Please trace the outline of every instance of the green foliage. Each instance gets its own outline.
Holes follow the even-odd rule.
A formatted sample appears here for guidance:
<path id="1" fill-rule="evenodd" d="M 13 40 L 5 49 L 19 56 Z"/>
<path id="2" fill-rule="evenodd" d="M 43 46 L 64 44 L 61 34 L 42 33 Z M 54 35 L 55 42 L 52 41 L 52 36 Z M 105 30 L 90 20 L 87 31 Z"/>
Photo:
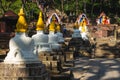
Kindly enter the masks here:
<path id="1" fill-rule="evenodd" d="M 11 10 L 15 12 L 17 15 L 19 12 L 19 11 L 23 4 L 21 0 L 1 0 L 0 3 L 1 4 L 0 7 L 0 13 L 1 15 L 5 13 L 6 11 Z M 28 21 L 32 20 L 36 18 L 36 14 L 37 16 L 39 12 L 39 9 L 37 5 L 35 5 L 37 4 L 29 1 L 28 0 L 25 4 L 24 2 L 24 10 L 26 14 L 26 17 Z"/>
<path id="2" fill-rule="evenodd" d="M 22 3 L 21 4 L 21 0 L 1 0 L 0 3 L 0 9 L 2 12 L 3 15 L 6 11 L 11 10 L 12 10 L 16 13 L 18 13 L 18 12 L 20 8 Z"/>
<path id="3" fill-rule="evenodd" d="M 58 9 L 61 11 L 64 10 L 65 13 L 69 15 L 71 13 L 69 12 L 77 13 L 78 11 L 78 15 L 82 10 L 83 13 L 86 9 L 86 14 L 90 16 L 87 16 L 91 18 L 95 17 L 94 18 L 98 16 L 99 16 L 99 14 L 103 11 L 110 17 L 111 17 L 115 18 L 112 16 L 117 15 L 119 18 L 120 16 L 120 0 L 48 0 L 44 0 L 42 1 L 46 1 L 47 6 L 46 6 L 44 7 L 48 7 L 48 6 L 53 8 Z M 0 15 L 3 14 L 8 10 L 12 10 L 17 14 L 22 6 L 22 0 L 0 0 Z M 37 4 L 30 1 L 31 0 L 26 0 L 26 3 L 24 3 L 25 7 L 25 9 L 26 15 L 28 20 L 32 20 L 37 19 L 40 9 L 38 8 Z M 63 1 L 63 5 L 62 4 L 62 1 Z M 62 6 L 64 7 L 62 9 Z"/>
<path id="4" fill-rule="evenodd" d="M 36 3 L 28 2 L 25 4 L 25 7 L 26 17 L 28 21 L 34 20 L 36 17 L 36 15 L 38 15 L 40 10 L 38 9 L 40 8 L 38 8 Z"/>
<path id="5" fill-rule="evenodd" d="M 116 17 L 114 21 L 114 23 L 120 24 L 120 18 L 118 17 Z"/>
<path id="6" fill-rule="evenodd" d="M 19 11 L 22 6 L 22 4 L 21 0 L 16 0 L 13 2 L 12 3 L 10 7 L 10 9 L 16 13 L 17 15 Z"/>

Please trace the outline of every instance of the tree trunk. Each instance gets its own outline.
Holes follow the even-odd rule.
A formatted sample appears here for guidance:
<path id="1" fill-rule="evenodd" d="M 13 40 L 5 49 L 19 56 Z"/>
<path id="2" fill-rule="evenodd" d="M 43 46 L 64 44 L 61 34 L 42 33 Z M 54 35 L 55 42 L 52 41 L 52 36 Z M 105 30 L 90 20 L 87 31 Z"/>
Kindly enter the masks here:
<path id="1" fill-rule="evenodd" d="M 92 18 L 94 7 L 94 1 L 92 0 L 92 5 L 91 12 L 91 16 Z"/>

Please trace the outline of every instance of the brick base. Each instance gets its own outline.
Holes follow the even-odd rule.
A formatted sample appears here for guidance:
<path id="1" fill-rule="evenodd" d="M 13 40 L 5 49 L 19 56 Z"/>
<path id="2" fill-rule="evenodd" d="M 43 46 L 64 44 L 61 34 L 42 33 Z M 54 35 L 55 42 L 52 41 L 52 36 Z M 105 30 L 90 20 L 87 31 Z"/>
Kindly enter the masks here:
<path id="1" fill-rule="evenodd" d="M 8 64 L 0 63 L 0 80 L 50 80 L 50 77 L 47 71 L 46 70 L 45 65 L 44 65 L 40 63 L 35 63 L 21 64 Z"/>
<path id="2" fill-rule="evenodd" d="M 49 73 L 55 73 L 56 74 L 60 73 L 62 68 L 62 64 L 64 63 L 64 60 L 62 60 L 64 56 L 63 57 L 62 52 L 58 51 L 59 52 L 55 51 L 57 52 L 50 52 L 52 53 L 44 52 L 39 53 L 39 57 L 40 61 L 42 61 L 43 64 L 45 64 L 47 70 L 51 72 Z"/>

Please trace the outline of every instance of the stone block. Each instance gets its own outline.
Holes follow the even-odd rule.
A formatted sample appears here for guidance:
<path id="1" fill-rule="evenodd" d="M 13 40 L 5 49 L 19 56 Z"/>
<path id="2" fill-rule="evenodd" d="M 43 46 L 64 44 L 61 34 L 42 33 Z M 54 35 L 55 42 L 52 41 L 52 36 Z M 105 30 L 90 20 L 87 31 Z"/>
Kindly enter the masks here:
<path id="1" fill-rule="evenodd" d="M 47 56 L 47 60 L 49 61 L 53 61 L 53 59 L 54 61 L 53 56 Z"/>
<path id="2" fill-rule="evenodd" d="M 45 56 L 39 56 L 39 59 L 42 61 L 47 61 L 47 57 Z"/>
<path id="3" fill-rule="evenodd" d="M 67 61 L 75 59 L 74 58 L 73 53 L 75 52 L 71 51 L 68 51 L 64 53 L 65 55 L 65 60 Z"/>
<path id="4" fill-rule="evenodd" d="M 43 51 L 41 53 L 40 51 L 38 55 L 41 56 L 51 56 L 51 52 Z"/>
<path id="5" fill-rule="evenodd" d="M 62 66 L 61 67 L 61 62 L 59 61 L 51 61 L 52 70 L 60 70 Z"/>
<path id="6" fill-rule="evenodd" d="M 43 52 L 39 52 L 38 55 L 41 56 L 45 56 L 45 53 Z"/>
<path id="7" fill-rule="evenodd" d="M 58 67 L 58 61 L 51 61 L 52 67 L 52 68 L 56 67 L 54 68 Z"/>
<path id="8" fill-rule="evenodd" d="M 52 51 L 50 55 L 53 56 L 53 55 L 57 55 L 57 52 Z"/>
<path id="9" fill-rule="evenodd" d="M 64 53 L 62 51 L 58 51 L 57 53 L 58 55 L 62 55 Z"/>
<path id="10" fill-rule="evenodd" d="M 65 56 L 63 55 L 59 55 L 59 59 L 62 65 L 65 61 Z"/>
<path id="11" fill-rule="evenodd" d="M 53 60 L 59 60 L 59 55 L 53 55 Z"/>
<path id="12" fill-rule="evenodd" d="M 51 52 L 47 52 L 46 51 L 45 56 L 51 56 Z"/>
<path id="13" fill-rule="evenodd" d="M 42 61 L 44 65 L 45 63 L 46 68 L 50 70 L 52 69 L 52 66 L 50 61 Z"/>
<path id="14" fill-rule="evenodd" d="M 55 73 L 55 75 L 60 73 L 60 71 L 59 70 L 54 68 L 55 69 L 51 70 L 51 72 L 54 76 Z"/>

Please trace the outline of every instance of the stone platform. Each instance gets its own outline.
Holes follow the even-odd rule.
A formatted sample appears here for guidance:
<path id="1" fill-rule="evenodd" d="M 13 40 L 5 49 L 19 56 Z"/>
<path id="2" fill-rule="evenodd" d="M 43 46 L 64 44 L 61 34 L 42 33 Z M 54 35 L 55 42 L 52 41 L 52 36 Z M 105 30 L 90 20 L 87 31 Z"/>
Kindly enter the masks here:
<path id="1" fill-rule="evenodd" d="M 40 63 L 34 63 L 20 64 L 6 64 L 2 62 L 0 64 L 0 80 L 50 80 L 50 76 L 48 72 L 47 73 L 46 68 L 44 64 Z"/>
<path id="2" fill-rule="evenodd" d="M 62 52 L 50 52 L 52 53 L 45 52 L 41 52 L 39 55 L 40 62 L 41 60 L 43 64 L 45 64 L 47 70 L 51 72 L 52 73 L 60 73 L 60 71 L 62 67 L 62 59 L 63 57 Z"/>

